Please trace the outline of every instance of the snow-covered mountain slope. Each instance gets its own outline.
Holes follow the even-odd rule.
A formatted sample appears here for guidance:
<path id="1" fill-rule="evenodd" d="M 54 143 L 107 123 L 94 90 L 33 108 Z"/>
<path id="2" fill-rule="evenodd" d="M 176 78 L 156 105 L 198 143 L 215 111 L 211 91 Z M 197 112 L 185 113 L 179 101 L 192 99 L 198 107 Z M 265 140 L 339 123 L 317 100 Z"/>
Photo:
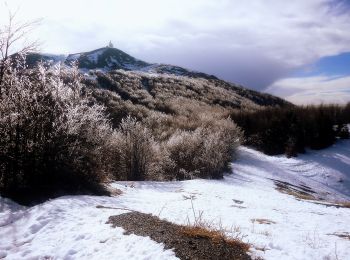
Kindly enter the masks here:
<path id="1" fill-rule="evenodd" d="M 69 54 L 68 56 L 60 55 L 53 55 L 37 53 L 29 53 L 27 56 L 27 65 L 30 67 L 41 61 L 53 64 L 59 61 L 62 62 L 68 66 L 70 66 L 74 63 L 78 64 L 78 67 L 84 71 L 91 70 L 109 71 L 119 69 L 130 71 L 140 71 L 155 74 L 167 74 L 181 76 L 185 76 L 197 78 L 218 79 L 214 76 L 203 73 L 190 70 L 176 66 L 164 64 L 153 64 L 137 59 L 126 53 L 116 48 L 104 47 L 92 51 L 73 54 Z"/>
<path id="2" fill-rule="evenodd" d="M 130 71 L 140 71 L 155 74 L 167 74 L 181 76 L 185 76 L 197 78 L 218 79 L 214 76 L 190 70 L 176 66 L 163 64 L 153 64 L 137 59 L 122 51 L 116 48 L 104 47 L 93 51 L 69 55 L 66 60 L 65 64 L 69 65 L 73 62 L 77 62 L 80 69 L 109 71 L 119 69 Z"/>
<path id="3" fill-rule="evenodd" d="M 349 220 L 350 208 L 341 207 L 333 202 L 348 201 L 350 198 L 349 187 L 350 175 L 350 140 L 337 142 L 334 146 L 322 151 L 310 151 L 293 160 L 282 157 L 271 157 L 245 147 L 239 149 L 238 160 L 233 163 L 233 172 L 221 180 L 195 180 L 179 182 L 116 182 L 110 186 L 122 190 L 124 194 L 114 197 L 78 196 L 69 196 L 58 198 L 30 208 L 22 207 L 7 199 L 0 198 L 0 258 L 11 259 L 169 259 L 175 259 L 174 253 L 146 237 L 140 237 L 133 235 L 124 235 L 121 228 L 111 228 L 106 222 L 109 216 L 123 213 L 130 209 L 153 214 L 178 224 L 183 224 L 194 220 L 193 210 L 198 214 L 202 212 L 203 219 L 227 230 L 227 235 L 240 238 L 252 244 L 251 256 L 255 257 L 259 256 L 265 259 L 350 259 Z M 281 183 L 285 185 L 281 190 Z"/>
<path id="4" fill-rule="evenodd" d="M 133 70 L 141 70 L 141 69 L 151 65 L 151 64 L 145 62 L 137 59 L 118 49 L 106 47 L 107 48 L 102 48 L 92 51 L 83 53 L 73 54 L 69 55 L 65 62 L 68 66 L 73 62 L 77 62 L 80 69 L 97 69 L 112 70 L 116 69 Z"/>
<path id="5" fill-rule="evenodd" d="M 30 53 L 25 56 L 26 64 L 29 68 L 33 67 L 34 66 L 40 62 L 42 62 L 45 64 L 54 65 L 65 62 L 65 61 L 67 57 L 66 55 L 60 55 L 45 53 Z M 18 57 L 18 54 L 13 54 L 15 55 L 10 56 L 16 61 Z"/>
<path id="6" fill-rule="evenodd" d="M 63 55 L 52 55 L 36 53 L 29 53 L 26 58 L 28 68 L 32 68 L 40 61 L 53 65 L 59 62 L 65 66 L 69 67 L 76 63 L 82 73 L 84 79 L 92 80 L 93 87 L 101 89 L 108 89 L 114 91 L 119 90 L 119 94 L 126 99 L 134 96 L 135 93 L 128 93 L 124 95 L 131 87 L 135 91 L 139 92 L 143 90 L 148 90 L 143 96 L 148 95 L 150 99 L 156 99 L 161 94 L 162 98 L 166 96 L 168 100 L 172 99 L 183 98 L 195 99 L 201 102 L 206 99 L 210 99 L 208 103 L 210 105 L 233 108 L 239 108 L 246 107 L 253 110 L 265 106 L 278 106 L 282 107 L 291 106 L 292 104 L 278 97 L 245 88 L 245 87 L 218 79 L 214 76 L 172 65 L 148 63 L 135 58 L 117 48 L 106 47 L 91 51 L 68 55 L 67 57 Z M 145 103 L 137 98 L 131 102 Z M 157 100 L 157 102 L 165 102 L 162 100 Z M 170 90 L 171 96 L 167 96 Z M 116 90 L 115 86 L 119 86 Z"/>

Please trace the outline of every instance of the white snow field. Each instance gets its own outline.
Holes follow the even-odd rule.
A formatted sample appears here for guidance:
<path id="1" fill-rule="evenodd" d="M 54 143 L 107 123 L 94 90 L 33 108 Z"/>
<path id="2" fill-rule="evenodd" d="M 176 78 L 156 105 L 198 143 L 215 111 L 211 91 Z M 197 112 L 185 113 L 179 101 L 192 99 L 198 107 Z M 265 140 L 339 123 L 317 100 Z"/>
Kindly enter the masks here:
<path id="1" fill-rule="evenodd" d="M 194 221 L 193 208 L 197 216 L 202 215 L 204 220 L 228 231 L 227 235 L 240 238 L 253 245 L 249 254 L 254 258 L 259 256 L 265 259 L 343 259 L 350 259 L 350 240 L 345 237 L 350 234 L 350 209 L 339 207 L 323 202 L 299 199 L 291 195 L 282 193 L 276 189 L 273 179 L 287 182 L 296 186 L 317 192 L 314 196 L 323 198 L 330 202 L 350 201 L 350 141 L 339 141 L 333 147 L 320 151 L 309 151 L 304 155 L 291 159 L 280 156 L 269 156 L 245 147 L 239 149 L 238 160 L 233 163 L 233 173 L 220 180 L 196 180 L 177 182 L 118 182 L 110 185 L 123 191 L 123 195 L 112 197 L 82 196 L 67 196 L 58 198 L 30 208 L 20 206 L 7 199 L 0 198 L 0 259 L 129 259 L 176 259 L 172 250 L 164 250 L 163 244 L 156 243 L 149 238 L 132 235 L 123 235 L 123 228 L 111 228 L 110 224 L 105 224 L 109 216 L 129 212 L 126 210 L 112 208 L 125 208 L 153 214 L 178 224 L 183 224 Z M 111 208 L 97 208 L 98 205 Z"/>

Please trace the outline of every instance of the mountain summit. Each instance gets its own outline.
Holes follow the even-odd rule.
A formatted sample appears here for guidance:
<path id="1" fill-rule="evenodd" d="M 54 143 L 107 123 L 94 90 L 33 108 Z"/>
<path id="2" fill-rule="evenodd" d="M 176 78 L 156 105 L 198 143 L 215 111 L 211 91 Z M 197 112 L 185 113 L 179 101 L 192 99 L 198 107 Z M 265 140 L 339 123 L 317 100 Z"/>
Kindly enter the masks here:
<path id="1" fill-rule="evenodd" d="M 104 47 L 93 51 L 80 53 L 68 55 L 68 56 L 65 62 L 68 65 L 74 62 L 78 62 L 79 68 L 84 69 L 100 69 L 113 70 L 117 69 L 132 70 L 140 70 L 151 65 L 151 64 L 137 59 L 118 49 L 110 47 Z"/>
<path id="2" fill-rule="evenodd" d="M 140 102 L 139 97 L 134 99 L 135 93 L 142 93 L 142 98 L 148 96 L 152 99 L 157 98 L 161 96 L 167 99 L 180 97 L 206 103 L 212 105 L 235 109 L 239 108 L 256 109 L 265 106 L 287 106 L 291 104 L 283 99 L 267 94 L 245 88 L 239 85 L 221 80 L 212 75 L 190 70 L 177 66 L 162 64 L 149 63 L 135 58 L 119 49 L 109 46 L 91 51 L 67 55 L 53 55 L 37 53 L 29 53 L 26 58 L 28 67 L 35 66 L 40 60 L 50 64 L 62 63 L 69 67 L 76 63 L 78 67 L 89 79 L 96 79 L 91 84 L 98 88 L 107 89 L 117 92 L 121 96 L 129 100 L 131 98 L 135 102 Z"/>
<path id="3" fill-rule="evenodd" d="M 83 70 L 99 70 L 108 71 L 120 69 L 128 71 L 140 71 L 148 73 L 161 74 L 170 74 L 180 76 L 186 76 L 196 78 L 217 79 L 215 76 L 186 69 L 178 66 L 163 64 L 149 63 L 135 58 L 119 49 L 107 46 L 109 47 L 100 48 L 92 51 L 70 54 L 68 56 L 60 55 L 55 55 L 36 53 L 30 53 L 27 57 L 27 65 L 31 67 L 40 61 L 52 63 L 62 62 L 70 67 L 73 63 L 77 63 L 79 68 Z"/>

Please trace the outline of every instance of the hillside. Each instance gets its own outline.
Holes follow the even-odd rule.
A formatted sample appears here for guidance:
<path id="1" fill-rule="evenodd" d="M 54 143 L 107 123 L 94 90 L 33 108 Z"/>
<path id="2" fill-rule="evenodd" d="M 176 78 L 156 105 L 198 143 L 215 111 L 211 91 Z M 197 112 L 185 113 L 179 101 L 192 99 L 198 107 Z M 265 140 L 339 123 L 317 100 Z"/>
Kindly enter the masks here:
<path id="1" fill-rule="evenodd" d="M 158 243 L 148 237 L 124 233 L 124 229 L 120 227 L 112 228 L 110 224 L 106 224 L 110 216 L 134 211 L 149 213 L 177 224 L 193 223 L 198 216 L 211 225 L 225 230 L 228 236 L 242 239 L 252 245 L 249 253 L 253 258 L 259 256 L 266 260 L 277 259 L 349 259 L 349 231 L 348 218 L 350 209 L 339 203 L 350 199 L 350 162 L 350 141 L 342 141 L 323 151 L 310 151 L 296 159 L 289 159 L 279 156 L 269 156 L 245 147 L 239 149 L 238 160 L 234 162 L 233 174 L 226 175 L 223 180 L 194 180 L 178 182 L 113 182 L 109 188 L 122 190 L 122 194 L 111 197 L 87 196 L 65 196 L 31 207 L 22 207 L 11 201 L 0 197 L 0 258 L 13 259 L 108 259 L 117 257 L 119 259 L 177 259 L 173 250 L 164 248 L 164 244 Z"/>
<path id="2" fill-rule="evenodd" d="M 59 55 L 52 55 L 36 53 L 30 53 L 27 57 L 27 66 L 32 67 L 41 60 L 52 65 L 62 61 L 66 66 L 70 66 L 75 63 L 79 68 L 89 83 L 95 87 L 102 89 L 107 89 L 117 93 L 125 100 L 129 100 L 138 104 L 143 104 L 149 107 L 154 107 L 155 103 L 162 103 L 166 100 L 180 98 L 195 100 L 207 104 L 233 109 L 239 108 L 256 109 L 263 106 L 286 106 L 291 105 L 289 102 L 274 96 L 248 89 L 236 84 L 223 81 L 214 76 L 203 73 L 190 70 L 176 66 L 163 64 L 153 64 L 139 60 L 118 49 L 114 48 L 105 47 L 93 51 L 71 54 L 67 56 Z"/>

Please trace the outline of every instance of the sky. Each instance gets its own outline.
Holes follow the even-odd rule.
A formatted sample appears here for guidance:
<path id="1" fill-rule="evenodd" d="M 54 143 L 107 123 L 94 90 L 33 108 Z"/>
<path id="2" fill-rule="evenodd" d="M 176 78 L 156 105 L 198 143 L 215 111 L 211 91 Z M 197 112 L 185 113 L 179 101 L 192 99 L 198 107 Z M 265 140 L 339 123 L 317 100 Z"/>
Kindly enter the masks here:
<path id="1" fill-rule="evenodd" d="M 350 101 L 350 0 L 296 0 L 292 1 L 270 0 L 146 0 L 62 0 L 58 1 L 48 0 L 0 0 L 0 26 L 6 23 L 7 9 L 18 9 L 17 18 L 20 22 L 41 18 L 41 24 L 31 32 L 27 40 L 39 39 L 41 43 L 41 51 L 47 53 L 66 54 L 93 50 L 107 45 L 110 40 L 118 48 L 137 58 L 150 62 L 171 64 L 215 75 L 222 79 L 250 88 L 280 96 L 296 104 L 343 103 Z"/>

